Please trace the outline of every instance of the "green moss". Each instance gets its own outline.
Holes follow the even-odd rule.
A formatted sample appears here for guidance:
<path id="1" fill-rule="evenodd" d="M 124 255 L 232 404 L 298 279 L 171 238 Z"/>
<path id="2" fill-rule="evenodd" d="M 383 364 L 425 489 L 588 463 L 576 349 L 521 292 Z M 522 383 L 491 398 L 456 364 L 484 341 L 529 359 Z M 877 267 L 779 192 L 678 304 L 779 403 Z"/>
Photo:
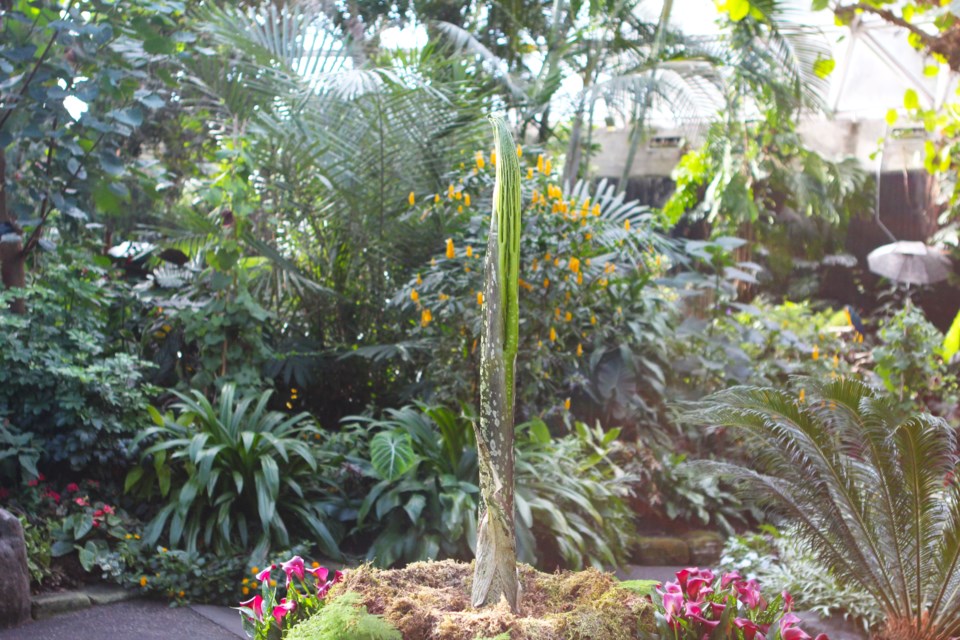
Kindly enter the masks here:
<path id="1" fill-rule="evenodd" d="M 286 637 L 286 640 L 402 640 L 402 634 L 381 617 L 370 614 L 360 602 L 360 597 L 354 593 L 346 593 L 327 604 L 317 614 L 293 628 Z"/>
<path id="2" fill-rule="evenodd" d="M 495 637 L 482 638 L 478 638 L 475 640 L 511 640 L 509 632 L 505 632 Z"/>
<path id="3" fill-rule="evenodd" d="M 661 583 L 655 580 L 627 580 L 620 583 L 620 587 L 641 596 L 652 595 L 656 586 Z"/>

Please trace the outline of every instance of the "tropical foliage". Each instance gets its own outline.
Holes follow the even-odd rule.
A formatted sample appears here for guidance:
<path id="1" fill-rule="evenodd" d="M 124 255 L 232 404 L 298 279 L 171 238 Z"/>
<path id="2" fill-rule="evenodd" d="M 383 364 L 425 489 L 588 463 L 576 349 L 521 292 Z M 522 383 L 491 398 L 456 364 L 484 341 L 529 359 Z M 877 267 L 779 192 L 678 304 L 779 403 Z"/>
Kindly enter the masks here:
<path id="1" fill-rule="evenodd" d="M 960 519 L 957 484 L 954 480 L 958 462 L 955 431 L 938 418 L 923 414 L 903 419 L 893 403 L 860 382 L 841 378 L 832 382 L 809 381 L 806 399 L 801 401 L 795 394 L 773 389 L 737 388 L 716 395 L 688 417 L 703 424 L 731 427 L 743 433 L 755 457 L 756 470 L 718 463 L 708 465 L 738 480 L 748 497 L 797 526 L 797 534 L 809 547 L 820 562 L 840 580 L 865 591 L 885 615 L 884 626 L 889 637 L 944 638 L 957 634 L 960 624 L 955 590 Z"/>

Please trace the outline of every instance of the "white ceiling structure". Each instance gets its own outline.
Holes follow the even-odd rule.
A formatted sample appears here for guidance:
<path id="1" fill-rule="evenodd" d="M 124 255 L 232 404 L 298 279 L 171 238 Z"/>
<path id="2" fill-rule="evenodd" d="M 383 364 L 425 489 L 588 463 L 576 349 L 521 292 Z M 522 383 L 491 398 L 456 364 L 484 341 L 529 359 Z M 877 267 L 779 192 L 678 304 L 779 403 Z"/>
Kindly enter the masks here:
<path id="1" fill-rule="evenodd" d="M 826 112 L 803 115 L 799 128 L 808 146 L 833 159 L 854 155 L 870 170 L 875 170 L 882 157 L 877 152 L 880 141 L 903 129 L 913 130 L 914 143 L 900 144 L 899 158 L 892 158 L 893 145 L 888 145 L 882 164 L 885 171 L 919 166 L 923 135 L 921 126 L 906 121 L 903 100 L 906 89 L 913 89 L 924 107 L 941 107 L 945 102 L 956 101 L 957 76 L 931 58 L 916 51 L 908 44 L 907 31 L 871 15 L 859 15 L 850 26 L 836 26 L 832 11 L 810 11 L 809 1 L 785 0 L 790 18 L 812 37 L 820 39 L 832 52 L 836 65 L 828 80 L 827 95 L 822 96 Z M 670 25 L 690 35 L 721 37 L 717 22 L 718 12 L 711 0 L 675 0 Z M 625 157 L 624 131 L 597 131 L 603 152 L 596 158 L 600 175 L 614 175 Z M 647 150 L 646 159 L 638 159 L 633 175 L 668 175 L 670 162 L 662 148 Z M 663 122 L 662 135 L 679 135 L 692 143 L 697 136 L 696 129 L 688 123 L 678 127 Z M 891 129 L 884 118 L 890 109 L 897 109 L 901 116 Z M 654 20 L 660 7 L 648 6 Z M 940 67 L 936 75 L 926 75 L 930 67 Z"/>

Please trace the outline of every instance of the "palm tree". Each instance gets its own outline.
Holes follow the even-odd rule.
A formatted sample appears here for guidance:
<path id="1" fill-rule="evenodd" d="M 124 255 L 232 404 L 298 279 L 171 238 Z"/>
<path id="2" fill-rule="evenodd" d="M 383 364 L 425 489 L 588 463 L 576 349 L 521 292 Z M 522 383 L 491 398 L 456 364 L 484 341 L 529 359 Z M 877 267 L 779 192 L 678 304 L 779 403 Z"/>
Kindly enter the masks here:
<path id="1" fill-rule="evenodd" d="M 803 541 L 838 579 L 861 588 L 873 598 L 886 619 L 882 637 L 892 640 L 945 640 L 960 634 L 960 485 L 953 479 L 958 463 L 956 431 L 940 419 L 925 414 L 902 419 L 893 403 L 860 381 L 839 379 L 825 383 L 803 379 L 805 393 L 798 396 L 782 390 L 738 387 L 713 396 L 686 416 L 695 423 L 734 428 L 742 435 L 755 460 L 755 469 L 724 463 L 697 463 L 738 481 L 746 496 L 772 513 L 794 523 Z"/>

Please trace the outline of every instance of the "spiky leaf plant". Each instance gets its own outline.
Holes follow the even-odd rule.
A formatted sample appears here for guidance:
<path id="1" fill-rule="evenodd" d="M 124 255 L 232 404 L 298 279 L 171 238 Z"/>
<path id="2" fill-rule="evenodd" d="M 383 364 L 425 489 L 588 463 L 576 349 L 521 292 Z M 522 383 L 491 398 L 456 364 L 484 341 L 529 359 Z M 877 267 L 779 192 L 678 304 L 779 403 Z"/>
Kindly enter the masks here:
<path id="1" fill-rule="evenodd" d="M 498 158 L 490 229 L 485 262 L 484 304 L 482 325 L 480 375 L 480 419 L 475 424 L 480 476 L 481 500 L 472 601 L 474 606 L 496 604 L 503 596 L 515 612 L 518 607 L 518 585 L 516 569 L 516 540 L 514 515 L 514 438 L 515 364 L 518 345 L 518 305 L 521 213 L 520 172 L 515 143 L 505 122 L 498 117 L 491 117 L 495 138 L 496 153 Z"/>
<path id="2" fill-rule="evenodd" d="M 918 415 L 899 422 L 894 404 L 863 383 L 842 378 L 825 383 L 804 380 L 805 399 L 781 390 L 737 387 L 713 396 L 686 417 L 697 422 L 734 428 L 743 434 L 756 460 L 755 470 L 728 464 L 702 463 L 740 481 L 747 497 L 796 524 L 802 540 L 840 581 L 861 587 L 873 598 L 885 617 L 883 637 L 892 640 L 943 640 L 960 635 L 960 486 L 953 479 L 958 462 L 956 432 L 945 422 L 929 415 Z"/>

